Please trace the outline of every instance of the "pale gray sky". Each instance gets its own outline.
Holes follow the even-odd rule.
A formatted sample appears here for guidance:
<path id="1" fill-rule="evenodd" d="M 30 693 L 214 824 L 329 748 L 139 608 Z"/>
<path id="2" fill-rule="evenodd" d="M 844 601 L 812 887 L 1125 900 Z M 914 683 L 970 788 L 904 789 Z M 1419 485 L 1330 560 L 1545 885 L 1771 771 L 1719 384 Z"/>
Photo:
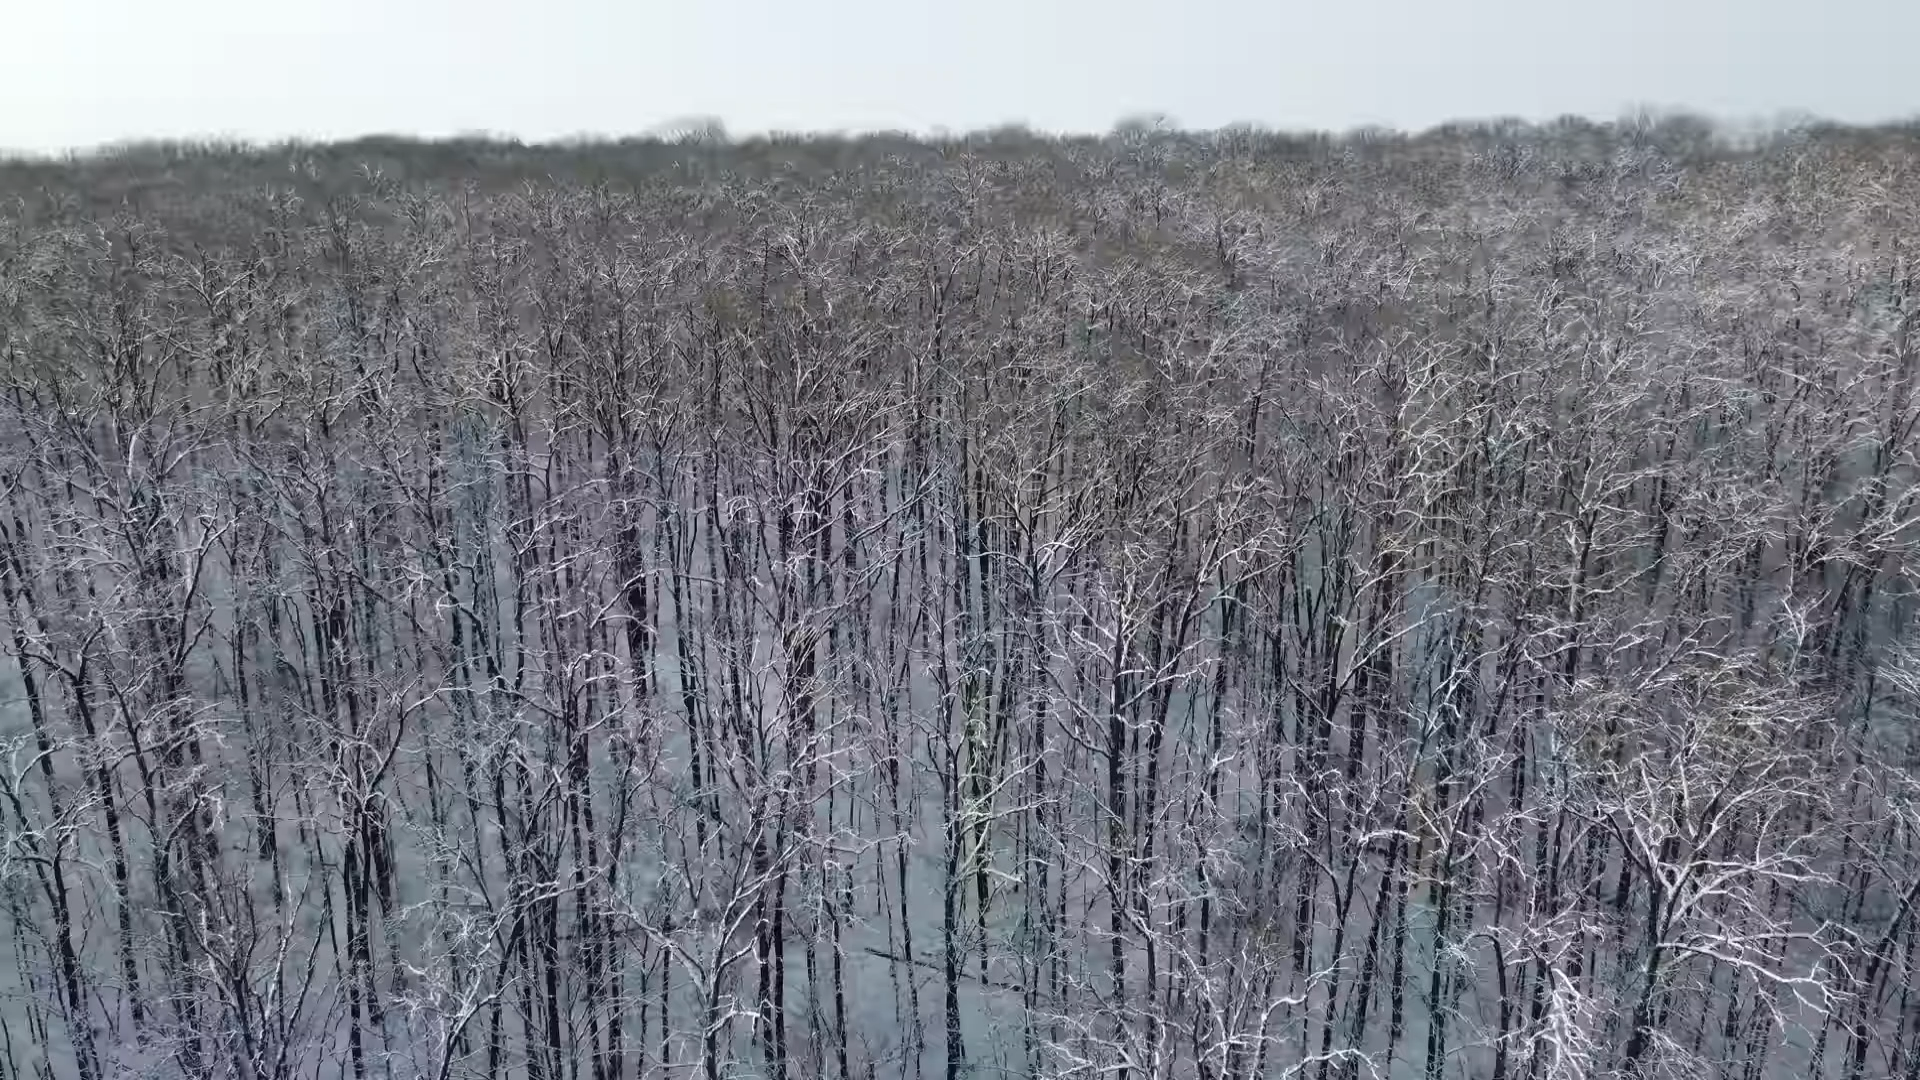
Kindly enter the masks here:
<path id="1" fill-rule="evenodd" d="M 1543 119 L 1569 111 L 1611 119 L 1635 105 L 1678 106 L 1735 118 L 1796 110 L 1853 122 L 1920 114 L 1920 0 L 1162 0 L 978 0 L 938 4 L 917 0 L 539 0 L 324 0 L 306 5 L 245 0 L 0 0 L 0 148 L 47 150 L 138 137 L 226 135 L 258 139 L 489 130 L 529 138 L 636 133 L 690 114 L 718 115 L 735 134 L 767 129 L 970 128 L 1020 120 L 1042 129 L 1104 130 L 1124 114 L 1159 110 L 1194 128 L 1251 120 L 1279 127 L 1426 126 L 1449 119 L 1512 115 Z"/>

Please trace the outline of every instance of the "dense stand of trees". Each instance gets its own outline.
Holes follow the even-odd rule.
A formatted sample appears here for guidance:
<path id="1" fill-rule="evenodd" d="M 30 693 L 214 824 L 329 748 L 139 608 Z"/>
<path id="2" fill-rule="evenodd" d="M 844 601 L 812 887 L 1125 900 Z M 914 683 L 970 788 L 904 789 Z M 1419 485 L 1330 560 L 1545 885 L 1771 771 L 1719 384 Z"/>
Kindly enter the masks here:
<path id="1" fill-rule="evenodd" d="M 44 168 L 0 230 L 0 1079 L 624 1080 L 655 1077 L 1464 1078 L 1919 1076 L 1920 664 L 1907 647 L 1919 560 L 1914 262 L 1920 169 L 1904 135 L 1810 138 L 1725 154 L 1692 135 L 1562 129 L 1343 143 L 1141 132 L 1008 154 L 965 141 L 872 153 L 841 169 L 782 169 L 703 143 L 639 182 L 465 183 L 287 165 L 164 199 L 166 153 L 145 186 L 103 206 L 84 163 Z"/>

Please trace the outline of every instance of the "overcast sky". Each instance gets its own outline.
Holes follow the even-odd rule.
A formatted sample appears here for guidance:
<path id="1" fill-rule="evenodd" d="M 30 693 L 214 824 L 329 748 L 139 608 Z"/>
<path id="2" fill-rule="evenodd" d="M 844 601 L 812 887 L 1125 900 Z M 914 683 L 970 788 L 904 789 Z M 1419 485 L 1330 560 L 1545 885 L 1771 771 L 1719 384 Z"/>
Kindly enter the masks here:
<path id="1" fill-rule="evenodd" d="M 1612 119 L 1635 106 L 1683 107 L 1725 117 L 1764 118 L 1795 110 L 1853 122 L 1920 115 L 1920 0 L 1162 0 L 813 0 L 328 0 L 300 5 L 257 0 L 0 0 L 0 147 L 42 151 L 132 138 L 223 135 L 258 139 L 489 130 L 528 138 L 637 133 L 692 114 L 719 116 L 733 133 L 778 129 L 971 128 L 1021 120 L 1039 129 L 1106 130 L 1120 116 L 1156 110 L 1197 128 L 1251 120 L 1283 128 L 1426 127 L 1444 120 L 1509 115 L 1543 119 L 1570 112 Z"/>

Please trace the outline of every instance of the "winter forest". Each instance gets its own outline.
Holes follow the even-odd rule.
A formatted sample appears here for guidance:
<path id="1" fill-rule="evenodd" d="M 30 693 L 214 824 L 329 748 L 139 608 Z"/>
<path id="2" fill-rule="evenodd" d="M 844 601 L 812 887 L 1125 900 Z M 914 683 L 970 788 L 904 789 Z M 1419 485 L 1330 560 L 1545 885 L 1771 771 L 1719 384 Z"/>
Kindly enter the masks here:
<path id="1" fill-rule="evenodd" d="M 0 169 L 0 1080 L 1267 1080 L 1920 1077 L 1920 492 L 1920 130 L 1811 126 L 1736 145 L 1682 119 L 1313 136 L 1127 128 L 1108 135 L 639 140 L 536 147 L 482 140 L 254 146 L 160 145 Z"/>

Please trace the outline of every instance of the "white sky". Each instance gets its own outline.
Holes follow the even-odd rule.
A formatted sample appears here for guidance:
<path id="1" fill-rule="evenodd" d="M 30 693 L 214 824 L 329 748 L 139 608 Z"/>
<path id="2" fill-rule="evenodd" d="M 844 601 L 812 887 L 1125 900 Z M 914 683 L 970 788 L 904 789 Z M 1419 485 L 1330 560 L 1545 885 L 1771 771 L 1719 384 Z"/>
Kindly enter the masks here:
<path id="1" fill-rule="evenodd" d="M 733 133 L 780 129 L 973 128 L 1020 120 L 1040 129 L 1105 130 L 1123 115 L 1158 110 L 1193 128 L 1252 120 L 1281 128 L 1345 128 L 1368 122 L 1415 129 L 1452 119 L 1512 115 L 1542 119 L 1569 112 L 1613 119 L 1635 106 L 1682 107 L 1730 118 L 1763 118 L 1798 110 L 1838 120 L 1865 121 L 1920 115 L 1920 0 L 1140 0 L 786 0 L 326 0 L 298 5 L 261 0 L 0 0 L 0 148 L 49 150 L 145 136 L 340 137 L 377 132 L 435 135 L 484 130 L 535 139 L 584 134 L 634 134 L 691 114 L 719 116 Z"/>

